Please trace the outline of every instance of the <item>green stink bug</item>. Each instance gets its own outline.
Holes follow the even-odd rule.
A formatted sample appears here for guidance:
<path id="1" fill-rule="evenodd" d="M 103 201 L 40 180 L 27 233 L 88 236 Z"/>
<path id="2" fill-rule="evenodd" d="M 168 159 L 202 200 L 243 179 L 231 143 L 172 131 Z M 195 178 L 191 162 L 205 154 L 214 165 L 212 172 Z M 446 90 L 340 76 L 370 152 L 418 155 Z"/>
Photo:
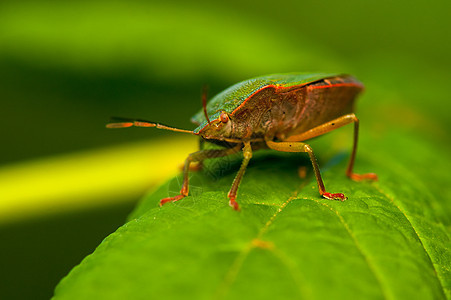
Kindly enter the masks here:
<path id="1" fill-rule="evenodd" d="M 227 156 L 243 150 L 244 159 L 228 193 L 229 203 L 235 210 L 240 210 L 236 200 L 238 188 L 253 151 L 261 149 L 272 149 L 285 152 L 307 152 L 312 163 L 320 194 L 325 198 L 343 201 L 347 199 L 342 193 L 332 193 L 326 192 L 317 162 L 312 149 L 305 141 L 331 131 L 347 124 L 354 123 L 354 141 L 351 155 L 346 174 L 350 178 L 357 181 L 365 179 L 377 180 L 377 175 L 373 173 L 360 175 L 353 173 L 358 137 L 359 121 L 353 112 L 355 98 L 364 89 L 363 84 L 349 75 L 337 74 L 312 74 L 291 73 L 287 74 L 276 74 L 254 78 L 234 85 L 215 96 L 207 105 L 205 93 L 203 97 L 203 109 L 191 119 L 198 127 L 192 131 L 179 129 L 148 121 L 135 119 L 120 119 L 116 122 L 107 124 L 107 128 L 122 128 L 134 126 L 143 127 L 152 127 L 197 135 L 206 141 L 222 145 L 224 149 L 206 149 L 190 154 L 185 162 L 183 184 L 179 195 L 162 199 L 160 205 L 187 197 L 189 192 L 188 176 L 191 163 L 201 163 L 203 160 Z"/>

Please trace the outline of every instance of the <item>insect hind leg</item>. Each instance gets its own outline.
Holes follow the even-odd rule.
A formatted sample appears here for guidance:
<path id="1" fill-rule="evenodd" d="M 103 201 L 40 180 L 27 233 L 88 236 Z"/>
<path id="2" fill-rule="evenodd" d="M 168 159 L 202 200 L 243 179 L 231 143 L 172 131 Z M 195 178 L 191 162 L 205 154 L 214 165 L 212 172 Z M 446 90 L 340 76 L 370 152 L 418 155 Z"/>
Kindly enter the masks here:
<path id="1" fill-rule="evenodd" d="M 300 134 L 291 136 L 283 140 L 289 142 L 298 142 L 307 140 L 324 134 L 339 128 L 350 123 L 354 123 L 354 128 L 353 147 L 348 166 L 346 171 L 346 175 L 353 180 L 358 181 L 366 179 L 372 180 L 376 180 L 378 179 L 377 175 L 373 173 L 361 174 L 357 174 L 353 172 L 354 164 L 356 156 L 358 142 L 359 126 L 359 120 L 354 113 L 344 115 L 331 121 L 327 122 L 309 130 Z"/>
<path id="2" fill-rule="evenodd" d="M 312 149 L 308 144 L 301 142 L 274 142 L 269 140 L 265 142 L 269 148 L 279 151 L 286 152 L 307 152 L 310 158 L 314 171 L 318 186 L 320 195 L 328 199 L 344 201 L 347 199 L 344 194 L 340 193 L 332 193 L 326 192 L 326 190 L 321 176 L 319 167 L 315 156 Z"/>

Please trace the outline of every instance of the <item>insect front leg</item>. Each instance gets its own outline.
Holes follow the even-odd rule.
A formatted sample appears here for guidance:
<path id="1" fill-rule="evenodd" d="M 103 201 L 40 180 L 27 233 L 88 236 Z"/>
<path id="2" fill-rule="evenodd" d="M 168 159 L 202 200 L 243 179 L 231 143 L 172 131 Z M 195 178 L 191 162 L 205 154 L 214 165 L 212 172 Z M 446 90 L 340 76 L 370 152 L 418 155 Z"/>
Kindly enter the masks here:
<path id="1" fill-rule="evenodd" d="M 217 158 L 227 156 L 236 153 L 241 149 L 241 145 L 239 144 L 232 148 L 220 149 L 214 149 L 202 150 L 193 153 L 189 155 L 185 161 L 183 172 L 184 176 L 182 187 L 179 195 L 172 197 L 165 198 L 160 200 L 160 206 L 161 206 L 168 202 L 174 202 L 179 200 L 189 195 L 189 172 L 191 163 L 200 163 L 206 159 Z"/>
<path id="2" fill-rule="evenodd" d="M 286 152 L 307 152 L 309 156 L 312 163 L 318 186 L 320 195 L 328 199 L 337 200 L 343 201 L 347 199 L 344 194 L 340 193 L 332 193 L 326 192 L 324 184 L 322 179 L 317 161 L 312 149 L 309 145 L 301 142 L 274 142 L 269 140 L 265 142 L 269 148 L 279 151 Z"/>
<path id="3" fill-rule="evenodd" d="M 235 199 L 236 199 L 237 193 L 238 188 L 246 169 L 249 162 L 252 157 L 252 149 L 250 143 L 251 142 L 245 142 L 244 145 L 243 150 L 243 154 L 244 158 L 242 162 L 241 166 L 233 182 L 230 190 L 228 194 L 229 200 L 230 198 L 229 204 L 234 210 L 239 211 L 239 206 Z"/>
<path id="4" fill-rule="evenodd" d="M 357 174 L 353 172 L 353 169 L 357 150 L 359 129 L 359 120 L 354 113 L 350 114 L 344 115 L 338 118 L 311 129 L 303 133 L 296 135 L 291 136 L 283 140 L 286 141 L 302 141 L 310 139 L 316 137 L 334 130 L 350 123 L 354 123 L 354 133 L 353 146 L 351 155 L 349 163 L 346 171 L 346 175 L 353 180 L 358 181 L 366 179 L 372 180 L 376 180 L 378 179 L 377 175 L 373 173 L 361 174 Z"/>

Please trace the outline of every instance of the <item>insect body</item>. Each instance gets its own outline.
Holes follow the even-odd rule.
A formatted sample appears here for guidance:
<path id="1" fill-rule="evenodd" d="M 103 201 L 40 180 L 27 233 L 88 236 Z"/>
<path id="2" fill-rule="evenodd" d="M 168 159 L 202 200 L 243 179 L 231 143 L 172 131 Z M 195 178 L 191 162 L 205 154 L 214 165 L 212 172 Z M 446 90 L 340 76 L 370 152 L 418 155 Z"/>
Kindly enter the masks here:
<path id="1" fill-rule="evenodd" d="M 241 82 L 227 89 L 216 96 L 206 105 L 205 93 L 203 99 L 203 109 L 191 119 L 199 126 L 193 131 L 174 128 L 154 122 L 132 119 L 122 119 L 118 122 L 107 124 L 108 128 L 120 128 L 133 126 L 144 127 L 151 127 L 194 134 L 209 142 L 227 145 L 222 149 L 206 149 L 190 154 L 185 162 L 183 184 L 179 195 L 162 199 L 160 205 L 187 197 L 189 192 L 188 175 L 191 163 L 200 162 L 207 159 L 223 157 L 242 151 L 244 159 L 228 193 L 229 203 L 235 210 L 240 210 L 236 198 L 239 185 L 254 151 L 266 148 L 287 152 L 307 152 L 312 163 L 320 193 L 324 198 L 346 201 L 344 194 L 326 192 L 317 162 L 312 149 L 305 141 L 351 123 L 354 123 L 354 142 L 350 159 L 346 172 L 347 176 L 354 180 L 370 179 L 377 180 L 376 174 L 370 173 L 361 175 L 353 173 L 353 169 L 357 146 L 359 121 L 353 112 L 356 97 L 363 89 L 363 85 L 351 76 L 336 74 L 309 74 L 291 73 L 289 74 L 277 74 L 260 77 Z"/>

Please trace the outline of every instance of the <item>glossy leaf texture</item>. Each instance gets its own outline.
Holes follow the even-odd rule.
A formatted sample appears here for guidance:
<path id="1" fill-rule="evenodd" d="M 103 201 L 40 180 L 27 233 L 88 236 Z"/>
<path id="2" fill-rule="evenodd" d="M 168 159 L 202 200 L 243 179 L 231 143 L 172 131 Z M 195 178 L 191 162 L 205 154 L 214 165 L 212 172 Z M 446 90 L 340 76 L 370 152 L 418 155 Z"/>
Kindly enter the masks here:
<path id="1" fill-rule="evenodd" d="M 311 143 L 319 156 L 326 187 L 329 191 L 345 193 L 349 198 L 346 202 L 330 201 L 319 197 L 308 159 L 303 155 L 282 155 L 267 151 L 254 156 L 240 188 L 238 200 L 242 209 L 238 214 L 227 205 L 227 193 L 241 158 L 210 161 L 201 172 L 191 175 L 191 196 L 176 203 L 158 207 L 159 199 L 179 192 L 181 176 L 176 178 L 144 198 L 127 223 L 103 241 L 93 254 L 84 259 L 56 288 L 55 299 L 170 299 L 175 298 L 198 299 L 442 299 L 449 298 L 451 284 L 449 239 L 449 192 L 442 192 L 450 179 L 448 159 L 441 149 L 407 131 L 393 130 L 378 138 L 374 135 L 362 136 L 356 167 L 358 172 L 376 171 L 380 178 L 379 182 L 352 182 L 344 174 L 348 152 L 345 148 L 337 152 L 335 144 L 343 144 L 340 135 Z M 307 178 L 301 179 L 298 175 L 298 166 L 307 166 Z"/>

